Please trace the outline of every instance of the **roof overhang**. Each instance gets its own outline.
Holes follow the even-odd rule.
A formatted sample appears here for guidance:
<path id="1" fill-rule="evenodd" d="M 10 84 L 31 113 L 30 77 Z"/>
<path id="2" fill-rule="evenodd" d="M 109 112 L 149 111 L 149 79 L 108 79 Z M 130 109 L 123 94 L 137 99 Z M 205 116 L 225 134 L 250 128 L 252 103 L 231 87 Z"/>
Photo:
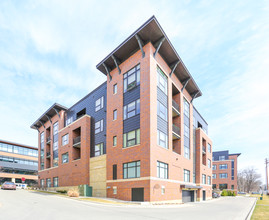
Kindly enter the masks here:
<path id="1" fill-rule="evenodd" d="M 202 93 L 181 59 L 154 15 L 132 34 L 122 43 L 115 49 L 96 66 L 103 74 L 107 75 L 107 72 L 119 67 L 116 66 L 128 59 L 131 55 L 139 49 L 139 45 L 138 41 L 137 36 L 145 43 L 151 42 L 158 51 L 158 52 L 170 67 L 172 70 L 175 66 L 174 73 L 183 84 L 187 79 L 186 89 L 193 98 L 196 98 L 202 95 Z M 161 41 L 161 46 L 159 47 Z"/>
<path id="2" fill-rule="evenodd" d="M 42 126 L 54 116 L 60 112 L 61 110 L 65 110 L 65 112 L 68 108 L 65 107 L 57 103 L 54 104 L 43 114 L 30 126 L 32 129 L 37 129 L 41 127 Z"/>
<path id="3" fill-rule="evenodd" d="M 242 154 L 240 153 L 237 153 L 233 154 L 229 154 L 229 156 L 237 155 L 236 156 L 238 157 Z"/>

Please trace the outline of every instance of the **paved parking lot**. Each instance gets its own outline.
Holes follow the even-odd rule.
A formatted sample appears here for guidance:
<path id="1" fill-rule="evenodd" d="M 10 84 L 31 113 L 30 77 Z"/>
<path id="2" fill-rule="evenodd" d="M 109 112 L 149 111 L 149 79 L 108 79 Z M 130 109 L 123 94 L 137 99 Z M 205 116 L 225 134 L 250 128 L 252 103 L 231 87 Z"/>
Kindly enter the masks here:
<path id="1" fill-rule="evenodd" d="M 147 206 L 133 205 L 129 206 L 125 205 L 118 205 L 100 204 L 91 202 L 79 201 L 64 197 L 47 194 L 32 192 L 23 190 L 9 191 L 0 190 L 0 207 L 1 219 L 10 220 L 18 219 L 23 220 L 35 219 L 42 220 L 56 220 L 63 219 L 65 220 L 96 219 L 100 220 L 105 219 L 138 220 L 142 219 L 149 220 L 158 219 L 156 220 L 187 219 L 197 219 L 201 220 L 206 219 L 208 220 L 213 219 L 223 220 L 244 219 L 248 213 L 255 201 L 254 198 L 245 197 L 221 198 L 199 203 L 190 203 L 182 205 L 153 205 Z"/>

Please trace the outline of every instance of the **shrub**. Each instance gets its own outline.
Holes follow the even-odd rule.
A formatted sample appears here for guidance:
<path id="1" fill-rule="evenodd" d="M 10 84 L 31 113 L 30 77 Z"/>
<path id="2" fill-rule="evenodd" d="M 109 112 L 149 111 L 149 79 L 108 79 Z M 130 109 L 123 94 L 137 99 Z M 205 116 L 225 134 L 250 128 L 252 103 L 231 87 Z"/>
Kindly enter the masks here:
<path id="1" fill-rule="evenodd" d="M 67 190 L 56 190 L 56 192 L 64 194 L 67 193 Z"/>
<path id="2" fill-rule="evenodd" d="M 228 196 L 228 194 L 227 190 L 223 190 L 221 194 L 221 196 Z"/>
<path id="3" fill-rule="evenodd" d="M 78 197 L 79 196 L 79 192 L 77 188 L 71 188 L 73 189 L 69 189 L 67 193 L 68 196 L 71 197 Z"/>

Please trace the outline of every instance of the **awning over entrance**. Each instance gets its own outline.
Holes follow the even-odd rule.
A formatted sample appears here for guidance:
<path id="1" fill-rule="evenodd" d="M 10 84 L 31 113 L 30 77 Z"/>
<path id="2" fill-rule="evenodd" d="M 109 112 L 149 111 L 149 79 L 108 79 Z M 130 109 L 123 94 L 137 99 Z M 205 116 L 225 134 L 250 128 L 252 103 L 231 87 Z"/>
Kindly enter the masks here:
<path id="1" fill-rule="evenodd" d="M 184 190 L 195 190 L 202 189 L 202 187 L 201 186 L 189 185 L 181 185 L 183 191 Z"/>

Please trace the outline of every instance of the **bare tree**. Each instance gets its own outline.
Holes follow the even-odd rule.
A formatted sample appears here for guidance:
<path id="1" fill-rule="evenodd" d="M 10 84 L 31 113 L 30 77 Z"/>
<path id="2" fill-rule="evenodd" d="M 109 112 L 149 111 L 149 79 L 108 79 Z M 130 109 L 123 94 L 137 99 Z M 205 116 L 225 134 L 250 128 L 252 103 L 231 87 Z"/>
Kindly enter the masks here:
<path id="1" fill-rule="evenodd" d="M 248 192 L 248 193 L 252 191 L 259 191 L 262 184 L 261 179 L 260 181 L 261 176 L 254 167 L 249 167 L 245 169 L 238 172 L 238 190 L 241 191 Z"/>

